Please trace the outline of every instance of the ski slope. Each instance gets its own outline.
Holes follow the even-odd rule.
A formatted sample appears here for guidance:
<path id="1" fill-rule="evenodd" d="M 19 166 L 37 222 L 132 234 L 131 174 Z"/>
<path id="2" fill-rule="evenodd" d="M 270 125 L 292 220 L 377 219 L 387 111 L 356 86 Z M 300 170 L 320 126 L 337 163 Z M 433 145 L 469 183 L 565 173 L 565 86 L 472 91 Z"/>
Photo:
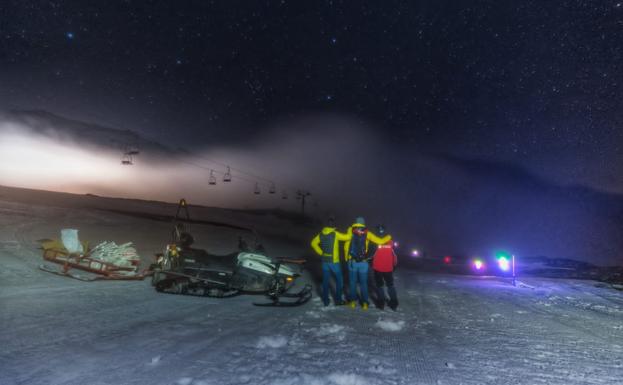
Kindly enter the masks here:
<path id="1" fill-rule="evenodd" d="M 401 303 L 398 312 L 322 306 L 317 296 L 303 307 L 274 309 L 251 306 L 259 297 L 241 296 L 228 299 L 200 298 L 155 293 L 148 282 L 82 282 L 46 273 L 36 268 L 42 262 L 36 239 L 56 237 L 61 227 L 78 227 L 82 238 L 93 240 L 133 241 L 145 261 L 162 248 L 170 231 L 170 224 L 80 207 L 18 203 L 5 197 L 0 200 L 0 384 L 100 385 L 107 384 L 195 385 L 216 384 L 349 385 L 392 384 L 620 384 L 623 380 L 623 293 L 595 286 L 596 282 L 523 278 L 524 287 L 514 287 L 502 279 L 422 273 L 399 269 L 396 282 Z M 216 252 L 231 250 L 239 234 L 237 230 L 207 225 L 195 229 Z M 282 255 L 302 256 L 307 250 L 273 240 L 267 249 Z"/>

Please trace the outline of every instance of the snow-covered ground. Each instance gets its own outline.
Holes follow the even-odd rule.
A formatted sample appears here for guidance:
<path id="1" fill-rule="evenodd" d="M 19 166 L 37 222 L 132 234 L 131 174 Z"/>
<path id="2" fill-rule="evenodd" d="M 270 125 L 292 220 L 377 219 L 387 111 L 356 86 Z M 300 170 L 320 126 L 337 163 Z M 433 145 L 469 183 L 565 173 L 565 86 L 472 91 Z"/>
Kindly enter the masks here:
<path id="1" fill-rule="evenodd" d="M 200 298 L 155 293 L 147 280 L 136 282 L 83 282 L 57 276 L 36 269 L 42 262 L 36 239 L 56 237 L 63 226 L 79 228 L 81 238 L 96 241 L 134 242 L 146 261 L 163 246 L 170 232 L 170 223 L 62 204 L 19 203 L 5 196 L 0 199 L 0 385 L 27 384 L 181 384 L 185 385 L 218 384 L 348 385 L 381 384 L 615 384 L 623 383 L 623 293 L 594 286 L 595 282 L 530 278 L 520 279 L 526 286 L 513 287 L 503 279 L 419 273 L 407 270 L 398 270 L 396 282 L 401 302 L 399 312 L 323 307 L 317 297 L 302 307 L 272 309 L 251 306 L 258 297 L 242 296 L 226 299 Z M 206 225 L 194 226 L 199 238 L 219 252 L 231 250 L 240 232 L 234 229 Z M 306 254 L 305 245 L 296 251 L 290 243 L 273 242 L 268 249 L 281 254 Z"/>

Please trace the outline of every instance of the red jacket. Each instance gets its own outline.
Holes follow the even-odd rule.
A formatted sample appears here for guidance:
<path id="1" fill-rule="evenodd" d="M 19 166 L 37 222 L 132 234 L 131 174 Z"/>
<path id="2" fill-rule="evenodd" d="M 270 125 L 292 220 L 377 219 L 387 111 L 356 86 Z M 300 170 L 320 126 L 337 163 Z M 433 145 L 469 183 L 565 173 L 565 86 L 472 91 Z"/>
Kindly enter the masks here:
<path id="1" fill-rule="evenodd" d="M 373 270 L 380 272 L 392 272 L 397 263 L 397 257 L 393 249 L 393 241 L 390 241 L 382 245 L 379 245 L 373 257 Z"/>

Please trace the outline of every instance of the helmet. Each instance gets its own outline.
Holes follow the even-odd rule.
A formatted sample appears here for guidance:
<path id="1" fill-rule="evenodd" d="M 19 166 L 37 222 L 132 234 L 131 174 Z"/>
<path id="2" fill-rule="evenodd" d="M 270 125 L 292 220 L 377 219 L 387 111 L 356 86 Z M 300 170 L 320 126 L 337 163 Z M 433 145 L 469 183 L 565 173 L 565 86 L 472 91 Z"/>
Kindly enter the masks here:
<path id="1" fill-rule="evenodd" d="M 378 234 L 382 235 L 385 234 L 386 230 L 384 225 L 380 224 L 376 226 L 376 231 L 377 229 Z"/>

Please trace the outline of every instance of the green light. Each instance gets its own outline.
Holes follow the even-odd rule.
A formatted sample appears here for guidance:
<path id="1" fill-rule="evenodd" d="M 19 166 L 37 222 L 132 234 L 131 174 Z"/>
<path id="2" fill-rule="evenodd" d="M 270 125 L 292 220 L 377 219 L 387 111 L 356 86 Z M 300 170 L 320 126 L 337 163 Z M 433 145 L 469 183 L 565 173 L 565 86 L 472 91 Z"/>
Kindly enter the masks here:
<path id="1" fill-rule="evenodd" d="M 498 261 L 499 260 L 503 258 L 507 260 L 510 260 L 511 258 L 510 254 L 506 252 L 500 251 L 498 252 L 496 252 L 495 257 Z"/>

